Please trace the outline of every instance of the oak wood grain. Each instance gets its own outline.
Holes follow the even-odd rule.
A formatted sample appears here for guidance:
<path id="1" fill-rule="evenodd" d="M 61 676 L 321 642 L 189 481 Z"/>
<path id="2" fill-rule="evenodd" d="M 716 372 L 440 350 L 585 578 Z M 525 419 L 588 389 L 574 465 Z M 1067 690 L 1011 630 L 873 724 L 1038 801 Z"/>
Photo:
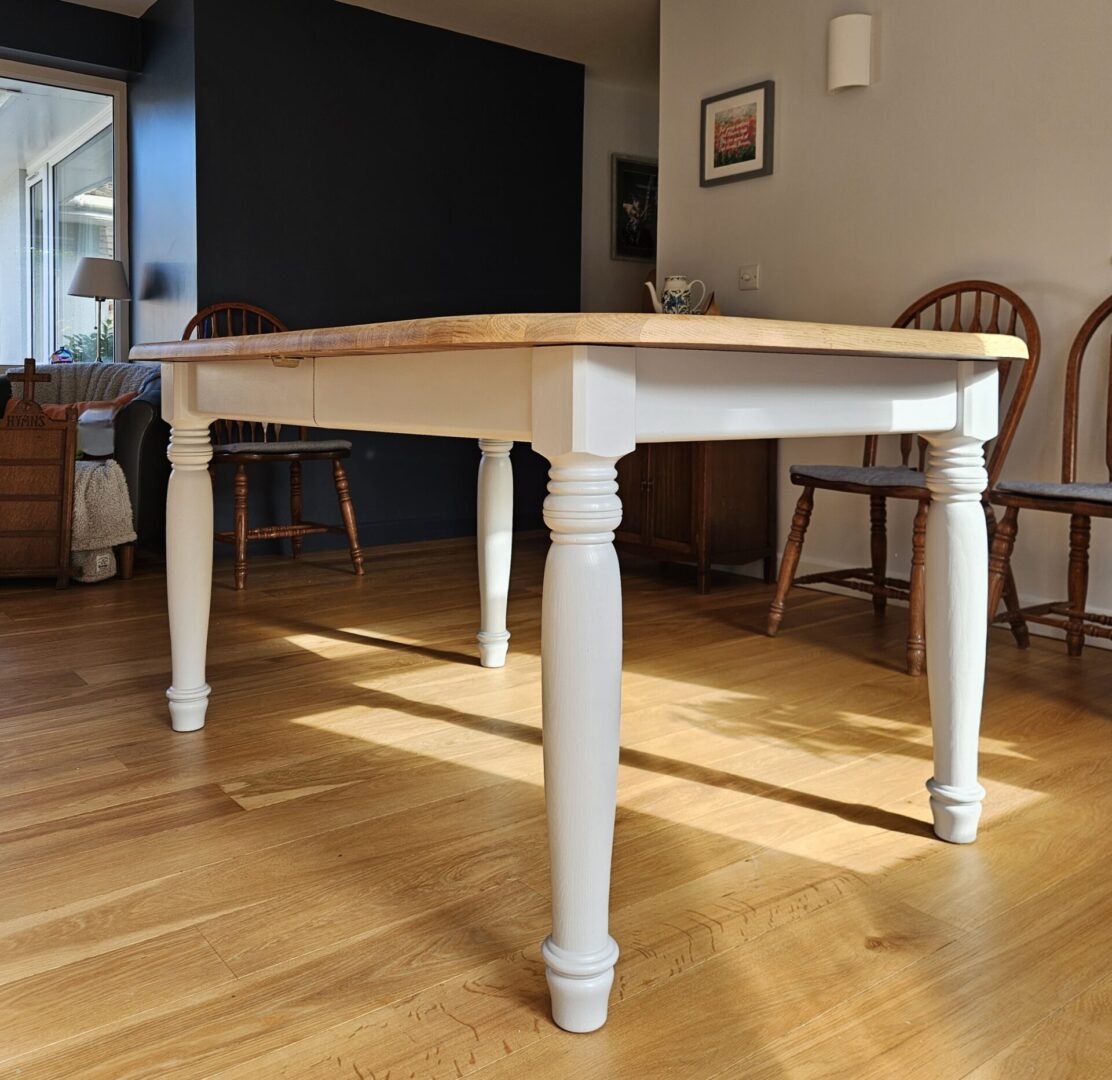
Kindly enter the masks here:
<path id="1" fill-rule="evenodd" d="M 1023 654 L 992 632 L 982 747 L 986 813 L 980 844 L 960 848 L 932 840 L 921 788 L 931 766 L 926 686 L 902 676 L 903 634 L 854 601 L 801 589 L 792 628 L 773 641 L 761 633 L 770 590 L 758 583 L 728 580 L 705 597 L 644 567 L 627 572 L 623 739 L 611 922 L 621 948 L 609 1026 L 596 1036 L 571 1037 L 552 1027 L 537 944 L 548 925 L 538 680 L 543 542 L 526 538 L 517 543 L 509 608 L 516 649 L 506 669 L 481 670 L 472 651 L 476 589 L 473 540 L 371 550 L 373 593 L 344 571 L 346 552 L 258 561 L 249 597 L 216 589 L 213 625 L 220 721 L 202 732 L 172 738 L 161 717 L 164 580 L 149 569 L 130 582 L 58 597 L 48 585 L 0 589 L 0 647 L 12 672 L 53 670 L 62 684 L 0 709 L 0 768 L 21 787 L 0 792 L 1 1075 L 106 1077 L 608 1076 L 736 1076 L 877 1075 L 1098 1076 L 1107 1003 L 1109 859 L 1106 704 L 1112 657 L 1095 649 L 1077 671 L 1054 643 L 1038 640 Z M 67 650 L 75 620 L 98 628 L 99 650 Z"/>
<path id="2" fill-rule="evenodd" d="M 353 356 L 462 349 L 490 349 L 582 344 L 741 351 L 807 353 L 903 357 L 932 356 L 951 359 L 998 358 L 1025 359 L 1027 354 L 1025 343 L 1009 335 L 853 326 L 722 316 L 688 316 L 620 313 L 538 313 L 522 314 L 464 315 L 202 340 L 140 344 L 131 348 L 130 359 L 152 361 L 234 360 L 251 358 Z"/>

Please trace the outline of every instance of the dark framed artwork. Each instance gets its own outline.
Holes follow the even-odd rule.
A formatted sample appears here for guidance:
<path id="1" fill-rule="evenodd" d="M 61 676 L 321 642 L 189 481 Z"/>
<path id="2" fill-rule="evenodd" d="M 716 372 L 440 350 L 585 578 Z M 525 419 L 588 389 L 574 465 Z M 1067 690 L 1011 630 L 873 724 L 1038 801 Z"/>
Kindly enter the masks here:
<path id="1" fill-rule="evenodd" d="M 773 172 L 774 81 L 765 81 L 702 100 L 701 106 L 700 186 L 710 186 L 769 175 Z"/>
<path id="2" fill-rule="evenodd" d="M 611 154 L 611 259 L 653 261 L 656 255 L 658 181 L 658 165 L 656 160 L 616 154 Z"/>

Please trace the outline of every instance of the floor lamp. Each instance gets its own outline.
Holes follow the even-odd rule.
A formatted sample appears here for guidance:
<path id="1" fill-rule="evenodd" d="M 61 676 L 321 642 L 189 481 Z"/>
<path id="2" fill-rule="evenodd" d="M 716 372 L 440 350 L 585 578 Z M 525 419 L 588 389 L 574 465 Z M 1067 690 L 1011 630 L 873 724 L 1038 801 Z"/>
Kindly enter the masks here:
<path id="1" fill-rule="evenodd" d="M 96 325 L 95 329 L 96 355 L 95 362 L 101 363 L 101 304 L 106 299 L 126 300 L 131 298 L 124 266 L 119 260 L 91 257 L 84 257 L 79 261 L 68 291 L 69 295 L 94 298 L 96 302 Z"/>

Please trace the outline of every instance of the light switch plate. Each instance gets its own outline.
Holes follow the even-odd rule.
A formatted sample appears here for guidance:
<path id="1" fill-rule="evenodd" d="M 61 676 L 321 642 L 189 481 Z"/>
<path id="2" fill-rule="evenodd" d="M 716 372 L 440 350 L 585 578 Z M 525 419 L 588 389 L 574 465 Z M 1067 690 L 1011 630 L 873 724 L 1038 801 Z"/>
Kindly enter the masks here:
<path id="1" fill-rule="evenodd" d="M 760 264 L 748 264 L 739 267 L 738 286 L 739 291 L 755 290 L 760 288 Z"/>

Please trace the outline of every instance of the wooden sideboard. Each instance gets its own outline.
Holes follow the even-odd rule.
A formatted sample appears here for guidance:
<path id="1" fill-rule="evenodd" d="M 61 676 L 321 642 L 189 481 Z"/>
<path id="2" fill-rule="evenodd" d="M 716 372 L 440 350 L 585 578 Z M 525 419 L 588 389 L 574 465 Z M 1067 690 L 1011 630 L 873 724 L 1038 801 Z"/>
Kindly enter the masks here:
<path id="1" fill-rule="evenodd" d="M 641 444 L 617 464 L 619 492 L 623 507 L 623 521 L 614 536 L 619 552 L 667 561 L 695 562 L 697 590 L 708 592 L 711 564 L 741 565 L 763 560 L 765 581 L 774 581 L 776 565 L 777 442 L 773 440 Z"/>

